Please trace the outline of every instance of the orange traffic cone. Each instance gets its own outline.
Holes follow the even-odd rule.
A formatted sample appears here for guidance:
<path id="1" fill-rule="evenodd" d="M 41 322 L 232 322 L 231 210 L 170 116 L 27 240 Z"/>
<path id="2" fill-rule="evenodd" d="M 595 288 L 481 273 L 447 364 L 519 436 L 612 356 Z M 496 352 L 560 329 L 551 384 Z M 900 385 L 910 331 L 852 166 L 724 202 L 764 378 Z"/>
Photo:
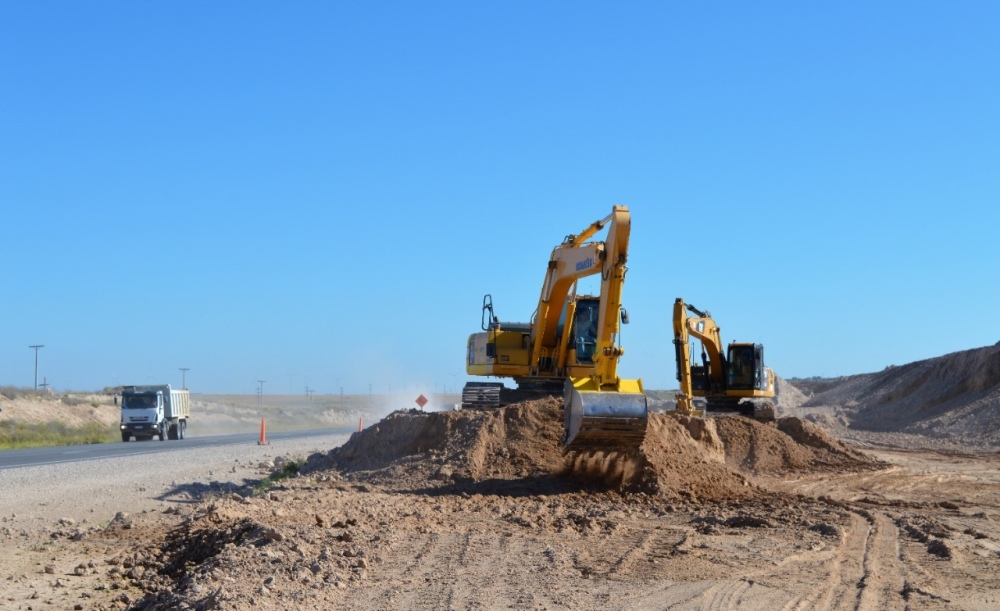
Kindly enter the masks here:
<path id="1" fill-rule="evenodd" d="M 361 417 L 359 417 L 359 426 L 358 431 L 359 433 L 362 432 L 363 428 L 363 416 Z"/>
<path id="2" fill-rule="evenodd" d="M 266 441 L 265 426 L 265 420 L 266 419 L 262 418 L 261 423 L 260 435 L 258 445 L 268 445 L 268 442 Z"/>

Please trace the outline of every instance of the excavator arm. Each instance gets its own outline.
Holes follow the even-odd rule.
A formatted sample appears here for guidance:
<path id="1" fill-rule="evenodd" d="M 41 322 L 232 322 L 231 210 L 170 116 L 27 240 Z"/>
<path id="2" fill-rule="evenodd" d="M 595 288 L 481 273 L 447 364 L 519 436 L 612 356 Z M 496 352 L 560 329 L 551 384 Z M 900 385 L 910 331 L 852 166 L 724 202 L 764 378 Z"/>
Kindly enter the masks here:
<path id="1" fill-rule="evenodd" d="M 615 344 L 620 328 L 620 313 L 622 305 L 622 291 L 624 283 L 630 230 L 630 215 L 624 207 L 616 206 L 612 214 L 612 221 L 605 244 L 606 249 L 602 264 L 601 306 L 599 311 L 597 344 L 595 354 L 595 363 L 596 375 L 601 386 L 618 385 L 617 368 L 618 360 L 623 354 L 623 350 Z"/>
<path id="2" fill-rule="evenodd" d="M 703 348 L 708 356 L 708 372 L 709 384 L 720 388 L 723 381 L 723 368 L 722 345 L 720 329 L 707 311 L 703 312 L 677 298 L 674 305 L 673 317 L 674 339 L 677 363 L 677 377 L 680 387 L 676 397 L 678 413 L 689 415 L 701 414 L 700 410 L 694 408 L 693 397 L 692 364 L 690 346 L 690 340 L 692 336 L 701 341 Z M 688 312 L 696 315 L 689 318 Z"/>

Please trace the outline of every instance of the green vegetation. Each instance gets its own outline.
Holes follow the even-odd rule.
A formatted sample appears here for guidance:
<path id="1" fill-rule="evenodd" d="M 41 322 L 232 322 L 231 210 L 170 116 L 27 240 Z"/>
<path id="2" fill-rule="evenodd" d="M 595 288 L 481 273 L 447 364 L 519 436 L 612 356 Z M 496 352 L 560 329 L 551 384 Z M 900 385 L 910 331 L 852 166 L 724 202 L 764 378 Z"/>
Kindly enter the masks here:
<path id="1" fill-rule="evenodd" d="M 255 486 L 254 495 L 261 495 L 280 481 L 297 475 L 306 462 L 304 458 L 288 459 L 279 471 L 277 471 L 261 481 Z"/>
<path id="2" fill-rule="evenodd" d="M 39 423 L 22 423 L 10 421 L 0 421 L 0 449 L 9 449 L 50 446 L 86 444 L 112 442 L 119 438 L 118 430 L 94 423 L 78 427 L 71 427 L 59 422 Z"/>

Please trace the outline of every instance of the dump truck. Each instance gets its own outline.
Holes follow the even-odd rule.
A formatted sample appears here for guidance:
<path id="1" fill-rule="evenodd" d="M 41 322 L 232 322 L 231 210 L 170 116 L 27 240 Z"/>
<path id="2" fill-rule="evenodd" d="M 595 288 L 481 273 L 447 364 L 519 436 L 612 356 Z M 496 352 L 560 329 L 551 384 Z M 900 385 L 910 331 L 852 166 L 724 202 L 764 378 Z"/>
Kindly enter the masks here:
<path id="1" fill-rule="evenodd" d="M 150 439 L 155 436 L 161 441 L 166 439 L 177 440 L 184 439 L 190 412 L 190 398 L 188 389 L 175 390 L 168 385 L 123 386 L 120 401 L 121 414 L 120 427 L 122 441 L 127 442 L 133 437 L 137 440 Z"/>

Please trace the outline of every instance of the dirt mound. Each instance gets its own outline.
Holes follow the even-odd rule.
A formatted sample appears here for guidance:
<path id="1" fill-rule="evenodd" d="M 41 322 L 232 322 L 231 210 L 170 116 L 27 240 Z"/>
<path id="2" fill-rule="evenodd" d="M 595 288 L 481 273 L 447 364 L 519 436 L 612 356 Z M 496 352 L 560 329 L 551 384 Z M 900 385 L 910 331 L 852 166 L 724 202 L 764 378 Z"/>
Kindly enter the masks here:
<path id="1" fill-rule="evenodd" d="M 322 457 L 311 457 L 306 470 L 333 468 L 355 474 L 358 479 L 401 488 L 426 486 L 429 481 L 459 482 L 480 481 L 490 478 L 521 479 L 562 472 L 564 465 L 559 442 L 561 434 L 561 402 L 552 398 L 513 405 L 490 411 L 466 410 L 442 412 L 398 411 L 360 433 L 355 433 L 347 443 Z"/>
<path id="2" fill-rule="evenodd" d="M 715 424 L 725 449 L 725 457 L 727 464 L 740 469 L 756 473 L 807 469 L 868 467 L 877 465 L 877 461 L 869 456 L 854 450 L 834 438 L 817 425 L 795 417 L 780 418 L 775 424 L 763 423 L 747 418 L 733 416 L 717 418 Z"/>
<path id="3" fill-rule="evenodd" d="M 714 500 L 747 498 L 758 494 L 759 490 L 751 484 L 743 474 L 727 466 L 722 442 L 715 426 L 716 418 L 705 420 L 667 414 L 651 414 L 649 420 L 647 434 L 641 449 L 642 458 L 645 462 L 635 481 L 642 488 L 664 496 Z"/>
<path id="4" fill-rule="evenodd" d="M 607 487 L 640 490 L 668 497 L 715 499 L 745 498 L 759 493 L 743 472 L 872 464 L 872 460 L 845 447 L 814 425 L 795 418 L 784 418 L 780 426 L 766 425 L 741 417 L 698 419 L 666 414 L 650 414 L 646 438 L 637 455 L 604 454 L 563 456 L 561 451 L 562 405 L 556 398 L 510 405 L 496 410 L 427 413 L 414 410 L 396 412 L 363 432 L 354 434 L 346 444 L 323 455 L 312 455 L 303 472 L 337 469 L 352 479 L 402 489 L 450 486 L 466 491 L 491 492 L 510 489 L 512 485 L 535 487 L 550 492 L 579 488 L 580 482 Z"/>
<path id="5" fill-rule="evenodd" d="M 852 428 L 880 432 L 899 432 L 946 438 L 963 437 L 975 442 L 1000 443 L 1000 344 L 950 354 L 900 366 L 891 366 L 880 372 L 853 376 L 827 381 L 817 387 L 805 406 L 834 406 L 848 409 Z"/>
<path id="6" fill-rule="evenodd" d="M 779 415 L 786 414 L 791 410 L 798 407 L 806 402 L 808 398 L 804 393 L 786 380 L 776 375 L 775 386 L 775 405 Z"/>

